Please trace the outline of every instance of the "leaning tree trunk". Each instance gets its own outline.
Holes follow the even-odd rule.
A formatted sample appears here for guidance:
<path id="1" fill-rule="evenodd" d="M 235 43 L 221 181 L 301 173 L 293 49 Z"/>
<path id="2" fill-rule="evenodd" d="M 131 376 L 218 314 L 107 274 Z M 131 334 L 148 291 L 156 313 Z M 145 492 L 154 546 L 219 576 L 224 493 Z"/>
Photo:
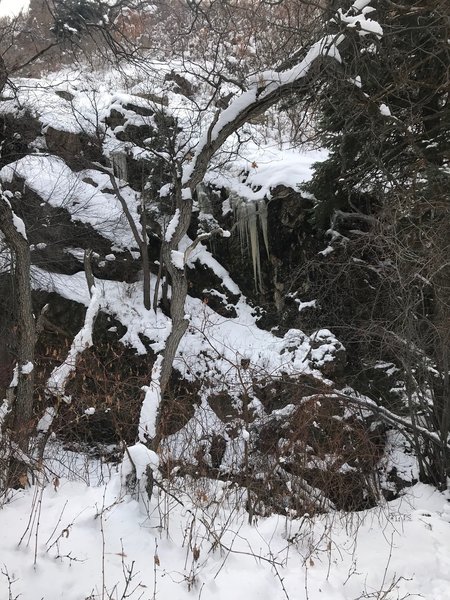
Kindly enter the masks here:
<path id="1" fill-rule="evenodd" d="M 14 447 L 25 454 L 28 450 L 30 435 L 32 430 L 34 375 L 34 356 L 36 332 L 32 304 L 30 277 L 30 252 L 23 222 L 13 212 L 10 204 L 5 196 L 0 195 L 0 228 L 11 251 L 14 260 L 13 273 L 15 289 L 15 317 L 17 332 L 17 362 L 14 383 L 10 388 L 11 404 L 11 438 L 14 453 Z M 26 477 L 26 467 L 20 459 L 12 457 L 10 467 L 9 484 L 14 486 L 23 485 Z"/>
<path id="2" fill-rule="evenodd" d="M 185 306 L 188 290 L 188 282 L 185 263 L 182 267 L 174 259 L 173 252 L 178 252 L 179 243 L 187 232 L 190 224 L 192 212 L 192 199 L 186 199 L 182 198 L 180 182 L 178 180 L 175 186 L 175 194 L 176 206 L 179 212 L 178 223 L 172 236 L 169 240 L 163 240 L 161 250 L 161 257 L 171 281 L 171 299 L 170 304 L 171 330 L 166 342 L 159 380 L 161 399 L 162 404 L 158 411 L 156 427 L 156 435 L 152 442 L 152 448 L 157 449 L 162 436 L 161 418 L 163 413 L 163 406 L 166 401 L 165 394 L 171 376 L 173 364 L 179 344 L 188 327 L 189 322 L 185 314 Z"/>

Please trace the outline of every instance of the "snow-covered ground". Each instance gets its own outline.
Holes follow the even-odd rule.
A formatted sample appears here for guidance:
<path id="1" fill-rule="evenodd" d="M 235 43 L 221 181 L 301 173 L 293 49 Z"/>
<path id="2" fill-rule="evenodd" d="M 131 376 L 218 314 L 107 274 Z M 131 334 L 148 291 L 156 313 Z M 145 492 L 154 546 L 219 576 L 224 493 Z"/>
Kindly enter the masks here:
<path id="1" fill-rule="evenodd" d="M 166 484 L 171 495 L 156 487 L 149 505 L 126 494 L 119 467 L 102 485 L 87 486 L 83 481 L 66 478 L 57 479 L 43 489 L 35 487 L 15 493 L 0 511 L 0 597 L 25 600 L 141 599 L 185 600 L 189 599 L 242 600 L 336 600 L 421 598 L 425 600 L 448 600 L 450 587 L 450 505 L 445 496 L 420 483 L 400 499 L 364 513 L 332 513 L 312 518 L 291 519 L 280 515 L 256 519 L 253 525 L 248 525 L 248 516 L 242 509 L 245 491 L 209 480 Z M 79 459 L 71 466 L 80 474 L 85 469 Z"/>

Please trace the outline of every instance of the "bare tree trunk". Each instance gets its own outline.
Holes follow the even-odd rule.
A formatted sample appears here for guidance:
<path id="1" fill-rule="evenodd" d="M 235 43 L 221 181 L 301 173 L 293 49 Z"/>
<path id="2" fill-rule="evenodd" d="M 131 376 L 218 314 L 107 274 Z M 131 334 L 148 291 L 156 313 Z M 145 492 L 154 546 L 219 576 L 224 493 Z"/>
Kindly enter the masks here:
<path id="1" fill-rule="evenodd" d="M 435 400 L 435 411 L 437 414 L 437 420 L 439 424 L 439 431 L 442 442 L 442 451 L 440 457 L 438 468 L 438 484 L 441 489 L 446 489 L 450 466 L 450 454 L 448 446 L 448 442 L 450 430 L 450 380 L 449 376 L 450 362 L 449 358 L 450 336 L 450 320 L 449 309 L 450 295 L 448 289 L 448 282 L 449 268 L 444 263 L 443 267 L 438 269 L 434 282 L 436 299 L 436 305 L 434 318 L 436 333 L 436 338 L 437 362 L 439 366 L 439 370 L 442 375 L 441 388 L 437 401 Z"/>
<path id="2" fill-rule="evenodd" d="M 7 82 L 8 76 L 7 70 L 3 59 L 1 55 L 0 57 L 0 93 L 2 92 Z"/>
<path id="3" fill-rule="evenodd" d="M 142 233 L 140 234 L 137 226 L 131 214 L 126 201 L 121 193 L 115 177 L 111 171 L 96 163 L 93 166 L 103 172 L 108 174 L 116 196 L 120 203 L 125 216 L 132 231 L 135 240 L 140 252 L 142 262 L 143 276 L 143 300 L 144 306 L 147 310 L 151 310 L 150 266 L 148 252 L 148 238 L 146 228 L 146 217 L 144 207 L 142 204 Z"/>
<path id="4" fill-rule="evenodd" d="M 32 429 L 33 407 L 34 372 L 34 356 L 36 336 L 35 323 L 33 312 L 30 279 L 30 252 L 23 222 L 14 214 L 8 200 L 0 194 L 0 228 L 14 256 L 15 261 L 14 268 L 17 337 L 18 341 L 17 371 L 16 375 L 17 383 L 14 387 L 13 392 L 11 438 L 21 451 L 27 453 Z M 26 466 L 13 458 L 10 467 L 10 485 L 23 485 L 24 481 L 23 476 L 26 471 Z"/>
<path id="5" fill-rule="evenodd" d="M 188 281 L 185 264 L 181 265 L 174 260 L 173 252 L 177 252 L 180 241 L 186 234 L 190 224 L 192 212 L 192 199 L 183 199 L 181 184 L 178 178 L 174 185 L 175 203 L 179 213 L 178 222 L 170 239 L 163 239 L 161 249 L 161 259 L 170 278 L 171 288 L 170 310 L 171 322 L 171 330 L 166 342 L 159 380 L 161 403 L 159 407 L 155 425 L 156 434 L 151 443 L 153 449 L 157 450 L 162 437 L 162 418 L 164 405 L 166 401 L 165 394 L 171 376 L 173 364 L 179 344 L 188 327 L 189 322 L 185 314 L 185 304 L 188 291 Z"/>
<path id="6" fill-rule="evenodd" d="M 148 249 L 147 221 L 144 203 L 143 201 L 141 206 L 142 210 L 141 216 L 142 226 L 142 232 L 141 243 L 139 247 L 141 255 L 143 272 L 143 298 L 144 306 L 147 310 L 151 310 L 151 291 L 150 268 Z"/>
<path id="7" fill-rule="evenodd" d="M 180 212 L 179 222 L 175 232 L 170 241 L 162 241 L 161 255 L 165 266 L 171 280 L 171 292 L 170 311 L 172 323 L 172 327 L 166 343 L 160 378 L 161 394 L 163 396 L 170 378 L 173 363 L 178 346 L 188 326 L 188 321 L 185 317 L 185 305 L 188 289 L 188 282 L 186 272 L 186 265 L 181 269 L 174 264 L 172 252 L 177 251 L 179 243 L 188 230 L 191 218 L 192 208 L 192 200 L 185 200 L 181 198 L 181 190 L 177 189 L 177 207 Z"/>

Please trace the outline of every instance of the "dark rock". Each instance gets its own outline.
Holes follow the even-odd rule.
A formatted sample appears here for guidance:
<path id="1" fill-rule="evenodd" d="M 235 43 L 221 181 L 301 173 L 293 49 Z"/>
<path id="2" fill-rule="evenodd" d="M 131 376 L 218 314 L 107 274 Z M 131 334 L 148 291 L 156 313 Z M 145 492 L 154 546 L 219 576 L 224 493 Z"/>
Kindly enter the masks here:
<path id="1" fill-rule="evenodd" d="M 0 142 L 2 150 L 0 158 L 0 168 L 22 158 L 29 153 L 31 145 L 41 134 L 41 125 L 39 121 L 31 115 L 27 113 L 20 117 L 16 117 L 12 114 L 0 115 Z"/>
<path id="2" fill-rule="evenodd" d="M 62 131 L 49 126 L 45 131 L 45 138 L 48 149 L 50 153 L 60 156 L 66 163 L 70 167 L 76 171 L 89 167 L 91 162 L 99 162 L 104 164 L 105 160 L 102 153 L 100 141 L 82 132 L 77 133 Z"/>

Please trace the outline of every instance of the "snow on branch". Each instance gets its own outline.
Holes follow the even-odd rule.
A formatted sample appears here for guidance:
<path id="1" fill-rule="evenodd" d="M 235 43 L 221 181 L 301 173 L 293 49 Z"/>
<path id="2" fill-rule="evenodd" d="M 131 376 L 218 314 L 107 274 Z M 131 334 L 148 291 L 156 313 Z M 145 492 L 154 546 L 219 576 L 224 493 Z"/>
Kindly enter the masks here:
<path id="1" fill-rule="evenodd" d="M 216 228 L 210 232 L 206 232 L 199 235 L 197 237 L 184 251 L 184 263 L 186 264 L 193 252 L 200 242 L 218 236 L 222 237 L 227 238 L 231 235 L 229 231 L 222 228 Z"/>
<path id="2" fill-rule="evenodd" d="M 179 250 L 172 250 L 171 253 L 172 264 L 178 269 L 183 270 L 193 252 L 200 242 L 218 236 L 226 238 L 231 236 L 230 232 L 221 228 L 216 228 L 210 232 L 206 232 L 199 235 L 197 237 L 183 252 Z M 172 218 L 175 219 L 176 215 Z"/>
<path id="3" fill-rule="evenodd" d="M 180 213 L 179 209 L 176 209 L 176 210 L 166 230 L 165 235 L 165 239 L 166 243 L 171 241 L 174 234 L 179 223 Z"/>
<path id="4" fill-rule="evenodd" d="M 73 340 L 69 353 L 64 362 L 53 370 L 47 382 L 47 389 L 51 394 L 62 397 L 67 401 L 71 399 L 64 396 L 66 384 L 70 375 L 75 369 L 78 356 L 87 348 L 91 347 L 93 344 L 92 336 L 94 323 L 99 310 L 101 295 L 101 290 L 96 286 L 92 286 L 91 291 L 92 295 L 86 312 L 84 324 Z"/>
<path id="5" fill-rule="evenodd" d="M 377 415 L 387 423 L 404 429 L 408 431 L 417 433 L 440 447 L 446 446 L 450 449 L 450 442 L 442 440 L 438 433 L 431 431 L 424 427 L 417 424 L 412 423 L 408 417 L 403 417 L 396 414 L 367 397 L 355 394 L 355 392 L 347 394 L 341 392 L 335 391 L 330 394 L 322 395 L 321 398 L 327 398 L 340 400 L 369 411 Z"/>
<path id="6" fill-rule="evenodd" d="M 245 91 L 231 102 L 227 108 L 214 116 L 212 121 L 196 147 L 192 160 L 183 166 L 182 183 L 184 190 L 193 190 L 202 181 L 210 160 L 226 139 L 252 118 L 261 114 L 276 103 L 284 96 L 308 87 L 308 77 L 316 60 L 330 59 L 339 65 L 343 62 L 339 49 L 345 39 L 348 30 L 356 29 L 360 36 L 371 34 L 382 36 L 383 30 L 377 22 L 366 16 L 374 10 L 367 0 L 356 0 L 349 10 L 344 13 L 341 8 L 329 22 L 341 24 L 341 33 L 334 35 L 327 34 L 312 45 L 302 60 L 288 70 L 267 70 L 248 79 Z"/>
<path id="7" fill-rule="evenodd" d="M 161 368 L 163 360 L 163 356 L 159 354 L 153 366 L 150 385 L 142 388 L 145 393 L 140 415 L 139 430 L 139 440 L 145 444 L 156 436 L 156 426 L 158 413 L 161 401 L 161 388 L 160 384 Z"/>
<path id="8" fill-rule="evenodd" d="M 5 218 L 9 218 L 14 229 L 22 236 L 25 241 L 27 241 L 27 237 L 26 230 L 24 222 L 21 218 L 16 215 L 8 198 L 12 197 L 12 193 L 8 191 L 4 191 L 0 189 L 0 199 L 3 204 L 2 210 L 5 214 Z"/>

